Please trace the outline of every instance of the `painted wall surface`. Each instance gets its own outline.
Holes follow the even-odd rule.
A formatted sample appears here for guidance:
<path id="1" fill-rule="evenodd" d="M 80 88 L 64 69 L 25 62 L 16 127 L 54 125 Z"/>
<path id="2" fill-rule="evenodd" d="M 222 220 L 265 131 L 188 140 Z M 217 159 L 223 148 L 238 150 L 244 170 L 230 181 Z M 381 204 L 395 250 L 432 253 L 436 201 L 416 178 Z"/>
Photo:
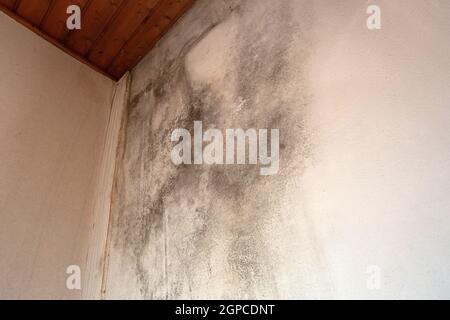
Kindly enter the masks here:
<path id="1" fill-rule="evenodd" d="M 66 287 L 66 268 L 70 265 L 80 265 L 82 282 L 86 275 L 86 268 L 89 234 L 92 224 L 94 188 L 97 182 L 96 174 L 103 150 L 113 91 L 113 83 L 70 57 L 4 15 L 0 13 L 0 236 L 0 298 L 81 298 L 81 290 L 69 291 Z"/>
<path id="2" fill-rule="evenodd" d="M 122 133 L 121 151 L 115 191 L 106 298 L 450 298 L 450 125 L 450 19 L 450 1 L 378 0 L 382 13 L 382 29 L 367 30 L 366 1 L 290 0 L 249 0 L 245 1 L 199 0 L 194 7 L 134 70 L 126 126 Z M 280 173 L 262 177 L 255 165 L 191 165 L 175 166 L 170 159 L 172 131 L 176 128 L 193 129 L 193 120 L 202 120 L 205 128 L 280 128 Z"/>

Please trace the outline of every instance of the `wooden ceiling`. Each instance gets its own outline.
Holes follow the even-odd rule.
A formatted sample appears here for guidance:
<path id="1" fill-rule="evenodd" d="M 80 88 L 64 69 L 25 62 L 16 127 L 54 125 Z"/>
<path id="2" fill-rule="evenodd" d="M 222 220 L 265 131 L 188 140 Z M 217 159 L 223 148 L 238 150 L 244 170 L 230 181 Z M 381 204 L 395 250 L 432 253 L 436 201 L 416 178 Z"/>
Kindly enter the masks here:
<path id="1" fill-rule="evenodd" d="M 76 58 L 115 80 L 119 79 L 125 72 L 133 68 L 153 47 L 183 13 L 190 8 L 195 0 L 0 0 L 0 9 L 5 13 Z M 66 21 L 70 14 L 66 12 L 69 5 L 78 5 L 81 9 L 81 30 L 67 30 Z"/>

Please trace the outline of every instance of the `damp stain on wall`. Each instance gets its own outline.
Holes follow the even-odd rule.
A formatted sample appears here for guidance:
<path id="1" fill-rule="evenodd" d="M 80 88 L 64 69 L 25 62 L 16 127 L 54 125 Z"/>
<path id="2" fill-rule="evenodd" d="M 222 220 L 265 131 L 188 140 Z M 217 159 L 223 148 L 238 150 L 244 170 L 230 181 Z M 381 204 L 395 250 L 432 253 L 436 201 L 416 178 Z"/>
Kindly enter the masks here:
<path id="1" fill-rule="evenodd" d="M 259 1 L 257 8 L 252 1 L 234 2 L 226 7 L 200 0 L 185 19 L 165 37 L 152 54 L 161 63 L 152 63 L 151 59 L 138 66 L 133 75 L 134 84 L 140 68 L 148 68 L 151 75 L 141 90 L 134 90 L 128 107 L 122 141 L 114 200 L 109 269 L 108 293 L 109 297 L 131 296 L 143 298 L 278 298 L 288 291 L 298 296 L 303 288 L 302 275 L 297 272 L 302 255 L 296 257 L 289 243 L 306 238 L 310 246 L 316 246 L 313 233 L 296 234 L 294 224 L 308 220 L 301 208 L 286 213 L 283 209 L 292 179 L 299 179 L 310 156 L 311 142 L 305 125 L 308 104 L 311 97 L 307 82 L 308 40 L 305 30 L 309 22 L 298 23 L 296 15 L 295 1 Z M 195 120 L 202 120 L 204 127 L 213 127 L 223 130 L 230 128 L 280 129 L 280 172 L 273 176 L 261 176 L 256 165 L 173 165 L 169 157 L 174 143 L 170 141 L 171 132 L 178 127 L 192 131 Z M 182 42 L 175 57 L 163 58 L 173 41 Z M 320 248 L 313 248 L 306 258 L 320 266 Z M 189 31 L 190 15 L 198 14 L 206 20 L 200 27 L 193 23 Z M 295 274 L 292 283 L 285 284 L 286 272 Z M 179 33 L 178 28 L 189 28 Z"/>

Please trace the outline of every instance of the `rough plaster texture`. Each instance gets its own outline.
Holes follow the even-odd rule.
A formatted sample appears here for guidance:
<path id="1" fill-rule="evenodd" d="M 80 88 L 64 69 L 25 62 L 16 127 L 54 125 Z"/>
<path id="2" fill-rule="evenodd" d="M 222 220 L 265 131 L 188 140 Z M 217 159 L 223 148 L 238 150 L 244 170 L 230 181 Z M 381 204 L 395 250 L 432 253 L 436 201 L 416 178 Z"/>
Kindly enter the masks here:
<path id="1" fill-rule="evenodd" d="M 445 1 L 376 1 L 382 8 L 382 30 L 370 32 L 366 27 L 367 3 L 363 1 L 249 0 L 245 1 L 199 0 L 193 8 L 134 70 L 126 125 L 123 130 L 115 190 L 109 261 L 105 298 L 412 298 L 449 297 L 450 233 L 450 150 L 450 114 L 449 3 Z M 174 166 L 170 159 L 170 133 L 176 128 L 193 129 L 193 120 L 202 120 L 205 127 L 228 128 L 280 128 L 281 167 L 277 176 L 260 176 L 256 166 Z M 366 269 L 372 265 L 380 266 L 381 272 L 381 290 L 368 290 Z"/>
<path id="2" fill-rule="evenodd" d="M 96 247 L 98 243 L 89 243 L 89 232 L 92 227 L 94 191 L 98 178 L 96 173 L 102 156 L 113 91 L 113 83 L 75 60 L 6 16 L 0 13 L 0 148 L 0 299 L 48 299 L 81 298 L 81 290 L 68 291 L 66 287 L 66 268 L 70 265 L 80 265 L 82 274 L 81 278 L 86 280 L 88 253 L 88 248 Z"/>

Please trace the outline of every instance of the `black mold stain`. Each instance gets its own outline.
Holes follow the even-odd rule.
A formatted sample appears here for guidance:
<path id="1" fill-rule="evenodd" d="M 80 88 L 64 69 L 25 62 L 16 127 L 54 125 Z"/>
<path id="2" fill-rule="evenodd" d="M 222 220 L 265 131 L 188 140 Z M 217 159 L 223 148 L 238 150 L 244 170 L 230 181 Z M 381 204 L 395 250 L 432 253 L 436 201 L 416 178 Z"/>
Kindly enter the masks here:
<path id="1" fill-rule="evenodd" d="M 122 189 L 117 192 L 116 208 L 117 213 L 113 223 L 113 247 L 124 250 L 124 256 L 130 256 L 135 262 L 136 277 L 140 284 L 140 292 L 143 297 L 153 298 L 154 292 L 149 286 L 149 271 L 144 266 L 143 257 L 150 240 L 156 235 L 165 232 L 164 219 L 164 203 L 173 190 L 176 181 L 182 186 L 185 179 L 180 178 L 188 168 L 172 169 L 167 176 L 158 178 L 149 187 L 144 184 L 149 177 L 157 177 L 152 164 L 156 161 L 169 160 L 168 153 L 172 144 L 168 138 L 174 128 L 183 127 L 192 129 L 193 121 L 203 119 L 203 97 L 209 93 L 206 89 L 194 93 L 186 77 L 183 63 L 185 52 L 177 60 L 169 63 L 167 69 L 161 70 L 161 77 L 147 86 L 145 90 L 133 98 L 128 108 L 126 135 L 122 144 L 123 154 L 120 163 L 126 165 L 118 170 L 118 184 Z M 148 125 L 156 112 L 161 112 L 157 107 L 171 92 L 167 87 L 178 83 L 178 89 L 182 91 L 182 96 L 185 101 L 185 107 L 180 117 L 173 119 L 160 131 L 151 129 Z M 154 99 L 153 103 L 154 107 L 149 111 L 139 105 L 145 94 L 151 94 Z M 128 193 L 128 188 L 133 189 L 134 195 L 131 199 L 123 196 Z M 164 287 L 166 279 L 161 279 L 157 286 Z M 139 155 L 132 159 L 131 153 L 140 150 Z M 169 167 L 171 161 L 164 161 Z M 135 146 L 136 142 L 139 142 L 139 146 Z"/>
<path id="2" fill-rule="evenodd" d="M 132 261 L 140 292 L 143 298 L 176 298 L 190 292 L 193 285 L 191 277 L 196 271 L 196 264 L 203 260 L 206 272 L 213 272 L 209 260 L 212 248 L 210 239 L 214 236 L 218 221 L 225 220 L 228 224 L 221 226 L 231 237 L 226 254 L 231 273 L 230 277 L 242 291 L 242 298 L 254 297 L 263 289 L 275 298 L 277 294 L 272 276 L 272 261 L 266 250 L 263 237 L 265 218 L 276 214 L 277 196 L 284 192 L 286 178 L 290 173 L 283 164 L 296 163 L 301 168 L 304 157 L 308 157 L 308 140 L 303 124 L 298 122 L 304 105 L 308 103 L 307 87 L 292 100 L 282 97 L 280 93 L 290 80 L 290 65 L 287 55 L 292 38 L 286 31 L 291 27 L 292 19 L 288 5 L 278 4 L 270 8 L 272 17 L 278 23 L 263 25 L 257 20 L 246 22 L 244 9 L 238 6 L 232 14 L 241 15 L 235 57 L 237 86 L 236 95 L 247 101 L 246 109 L 238 111 L 238 119 L 234 128 L 280 128 L 281 167 L 278 176 L 264 177 L 259 175 L 259 166 L 173 166 L 170 160 L 170 151 L 173 145 L 170 141 L 170 134 L 176 128 L 186 128 L 192 131 L 194 120 L 202 120 L 204 124 L 221 123 L 221 117 L 229 116 L 221 110 L 224 100 L 207 84 L 193 84 L 186 70 L 185 61 L 190 49 L 205 37 L 215 26 L 210 26 L 201 37 L 188 43 L 177 58 L 160 66 L 159 76 L 150 83 L 130 101 L 127 112 L 128 125 L 122 143 L 122 156 L 120 160 L 114 204 L 112 237 L 114 249 L 121 252 L 124 261 Z M 167 209 L 181 204 L 183 195 L 192 197 L 185 208 L 179 208 L 197 219 L 196 230 L 187 236 L 187 243 L 168 243 L 171 233 L 171 217 L 167 217 Z M 167 103 L 171 103 L 175 95 L 182 101 L 174 114 L 161 108 Z M 233 217 L 220 217 L 223 213 L 222 206 L 232 207 Z M 177 275 L 172 274 L 173 265 L 182 266 L 184 273 Z M 161 113 L 165 114 L 158 126 L 151 123 Z"/>

